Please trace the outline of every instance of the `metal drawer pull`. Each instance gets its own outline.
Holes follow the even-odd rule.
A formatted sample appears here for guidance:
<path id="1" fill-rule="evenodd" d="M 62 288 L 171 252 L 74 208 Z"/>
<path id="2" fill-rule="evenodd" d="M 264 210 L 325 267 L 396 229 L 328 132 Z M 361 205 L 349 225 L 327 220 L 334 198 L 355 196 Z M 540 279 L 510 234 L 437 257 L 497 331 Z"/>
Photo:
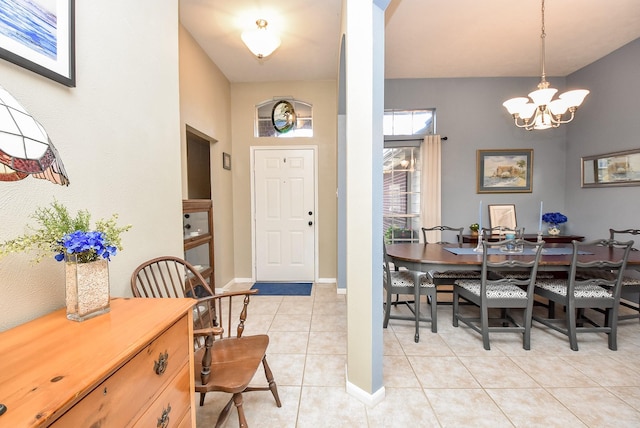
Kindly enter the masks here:
<path id="1" fill-rule="evenodd" d="M 164 428 L 168 427 L 170 421 L 169 414 L 171 410 L 171 407 L 169 403 L 167 407 L 167 408 L 163 410 L 162 414 L 160 418 L 158 418 L 157 427 L 158 428 Z"/>
<path id="2" fill-rule="evenodd" d="M 157 361 L 154 361 L 154 370 L 157 375 L 163 375 L 166 370 L 168 363 L 168 356 L 169 358 L 167 351 L 163 352 L 165 353 L 160 353 Z"/>

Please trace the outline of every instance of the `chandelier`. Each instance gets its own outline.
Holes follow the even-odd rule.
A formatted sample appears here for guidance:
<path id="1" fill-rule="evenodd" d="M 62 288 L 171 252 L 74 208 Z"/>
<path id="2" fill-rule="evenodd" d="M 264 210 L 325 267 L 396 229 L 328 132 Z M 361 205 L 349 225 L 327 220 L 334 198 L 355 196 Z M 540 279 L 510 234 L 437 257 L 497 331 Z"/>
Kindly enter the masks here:
<path id="1" fill-rule="evenodd" d="M 545 7 L 544 0 L 542 0 L 541 53 L 541 80 L 537 87 L 538 89 L 528 94 L 528 97 L 516 97 L 506 101 L 502 104 L 514 118 L 515 126 L 529 130 L 555 128 L 572 121 L 578 108 L 590 91 L 583 89 L 572 90 L 560 94 L 558 99 L 552 100 L 558 89 L 550 88 L 546 80 L 545 65 L 545 24 L 544 17 Z"/>
<path id="2" fill-rule="evenodd" d="M 257 28 L 251 30 L 245 31 L 241 34 L 241 39 L 249 49 L 258 59 L 262 59 L 268 56 L 276 50 L 280 46 L 281 42 L 280 38 L 271 30 L 267 29 L 268 22 L 263 19 L 258 19 L 256 22 Z"/>

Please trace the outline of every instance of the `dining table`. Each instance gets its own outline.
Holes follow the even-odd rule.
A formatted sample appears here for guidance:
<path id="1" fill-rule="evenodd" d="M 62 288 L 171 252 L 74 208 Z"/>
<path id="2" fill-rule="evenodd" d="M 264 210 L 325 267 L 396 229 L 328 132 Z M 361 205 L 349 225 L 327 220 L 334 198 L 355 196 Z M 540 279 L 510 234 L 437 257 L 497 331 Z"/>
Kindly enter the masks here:
<path id="1" fill-rule="evenodd" d="M 425 272 L 431 271 L 466 270 L 479 270 L 483 260 L 483 253 L 476 250 L 477 246 L 470 244 L 434 244 L 412 243 L 399 243 L 386 245 L 387 256 L 391 258 L 395 266 L 404 267 L 411 270 Z M 539 263 L 538 270 L 543 271 L 569 271 L 572 259 L 572 245 L 556 243 L 552 244 L 545 244 Z M 603 246 L 582 245 L 580 249 L 580 260 L 584 262 L 599 260 L 619 260 L 623 253 L 622 249 Z M 499 262 L 511 258 L 534 259 L 533 251 L 520 253 L 504 252 L 489 252 L 488 261 Z M 630 251 L 627 263 L 627 269 L 640 270 L 640 251 Z"/>

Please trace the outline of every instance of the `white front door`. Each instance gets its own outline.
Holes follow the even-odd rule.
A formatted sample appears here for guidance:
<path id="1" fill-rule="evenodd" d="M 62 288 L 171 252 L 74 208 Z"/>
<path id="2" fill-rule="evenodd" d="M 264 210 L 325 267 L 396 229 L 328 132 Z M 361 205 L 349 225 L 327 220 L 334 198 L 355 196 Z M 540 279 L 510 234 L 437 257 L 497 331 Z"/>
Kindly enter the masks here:
<path id="1" fill-rule="evenodd" d="M 264 149 L 254 150 L 254 197 L 256 281 L 313 281 L 315 276 L 315 217 L 315 162 L 313 149 Z"/>

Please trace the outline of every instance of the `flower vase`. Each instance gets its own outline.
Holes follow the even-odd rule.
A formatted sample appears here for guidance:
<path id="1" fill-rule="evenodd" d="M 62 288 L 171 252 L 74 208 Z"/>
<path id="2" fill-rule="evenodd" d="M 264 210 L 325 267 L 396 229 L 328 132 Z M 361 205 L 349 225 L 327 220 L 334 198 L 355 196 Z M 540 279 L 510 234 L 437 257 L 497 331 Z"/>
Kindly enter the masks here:
<path id="1" fill-rule="evenodd" d="M 560 227 L 557 225 L 551 224 L 553 225 L 549 225 L 548 230 L 548 235 L 553 236 L 561 235 L 560 234 Z"/>
<path id="2" fill-rule="evenodd" d="M 96 316 L 109 312 L 110 308 L 109 300 L 110 296 L 109 284 L 108 261 L 104 259 L 99 260 L 87 263 L 78 263 L 74 261 L 68 261 L 65 263 L 66 285 L 66 310 L 68 320 L 83 321 Z"/>

